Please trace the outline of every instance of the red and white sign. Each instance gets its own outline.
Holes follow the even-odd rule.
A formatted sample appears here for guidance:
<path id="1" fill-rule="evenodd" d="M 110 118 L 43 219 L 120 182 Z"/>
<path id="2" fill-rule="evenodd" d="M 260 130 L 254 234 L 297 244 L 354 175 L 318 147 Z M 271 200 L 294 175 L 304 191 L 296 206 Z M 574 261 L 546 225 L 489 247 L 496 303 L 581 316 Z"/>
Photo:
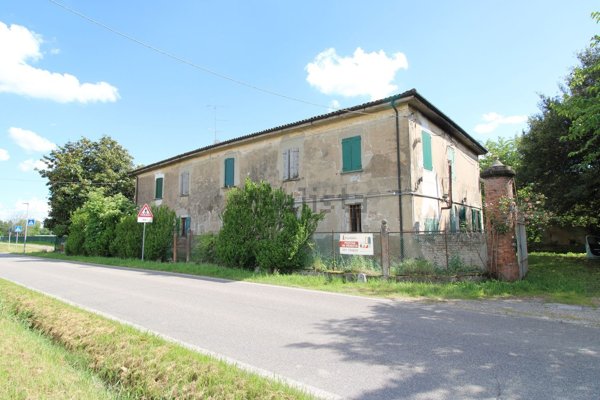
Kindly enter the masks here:
<path id="1" fill-rule="evenodd" d="M 340 236 L 339 246 L 340 254 L 365 255 L 374 255 L 373 246 L 373 234 L 348 234 L 342 233 Z"/>
<path id="2" fill-rule="evenodd" d="M 151 210 L 148 204 L 144 204 L 138 213 L 137 218 L 137 222 L 140 223 L 152 223 L 153 221 L 153 215 Z"/>

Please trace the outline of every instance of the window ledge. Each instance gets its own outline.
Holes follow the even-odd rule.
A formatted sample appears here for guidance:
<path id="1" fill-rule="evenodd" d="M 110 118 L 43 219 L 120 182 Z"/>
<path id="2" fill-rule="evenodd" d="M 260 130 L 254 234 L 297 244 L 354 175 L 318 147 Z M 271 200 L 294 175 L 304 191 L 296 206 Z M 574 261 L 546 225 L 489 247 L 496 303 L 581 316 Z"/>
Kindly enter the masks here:
<path id="1" fill-rule="evenodd" d="M 345 170 L 341 171 L 342 176 L 343 175 L 346 174 L 361 173 L 365 171 L 361 168 L 362 169 L 350 170 Z"/>
<path id="2" fill-rule="evenodd" d="M 302 179 L 299 177 L 294 178 L 284 179 L 281 181 L 286 182 L 300 181 Z"/>

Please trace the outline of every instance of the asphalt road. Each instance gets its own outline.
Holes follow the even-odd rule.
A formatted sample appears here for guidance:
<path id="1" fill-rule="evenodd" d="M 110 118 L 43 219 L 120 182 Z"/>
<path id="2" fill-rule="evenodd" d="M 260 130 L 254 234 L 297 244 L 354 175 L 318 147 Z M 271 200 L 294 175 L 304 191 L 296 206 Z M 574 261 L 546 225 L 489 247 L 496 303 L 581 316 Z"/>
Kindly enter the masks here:
<path id="1" fill-rule="evenodd" d="M 313 291 L 144 271 L 130 270 L 5 255 L 0 255 L 0 277 L 7 279 L 160 334 L 194 347 L 218 354 L 228 359 L 300 383 L 324 396 L 347 399 L 600 399 L 600 329 L 596 328 L 519 316 L 493 315 L 466 310 L 447 304 L 412 301 L 390 301 L 324 293 Z"/>

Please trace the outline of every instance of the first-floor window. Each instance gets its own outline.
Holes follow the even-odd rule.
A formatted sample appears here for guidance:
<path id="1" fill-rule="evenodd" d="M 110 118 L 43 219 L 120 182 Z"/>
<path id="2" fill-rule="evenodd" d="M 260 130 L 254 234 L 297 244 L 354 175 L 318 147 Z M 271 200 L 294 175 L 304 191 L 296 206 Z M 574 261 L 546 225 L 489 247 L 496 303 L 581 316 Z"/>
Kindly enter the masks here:
<path id="1" fill-rule="evenodd" d="M 235 159 L 233 158 L 229 158 L 225 159 L 225 170 L 224 183 L 224 187 L 233 187 L 234 185 L 234 173 Z"/>
<path id="2" fill-rule="evenodd" d="M 162 177 L 157 177 L 155 180 L 155 199 L 162 199 L 163 197 L 163 182 L 164 178 Z"/>
<path id="3" fill-rule="evenodd" d="M 180 195 L 183 196 L 188 196 L 189 194 L 189 172 L 185 171 L 181 173 L 180 178 Z"/>
<path id="4" fill-rule="evenodd" d="M 348 205 L 349 215 L 349 232 L 362 232 L 361 215 L 361 204 L 354 204 L 352 205 Z"/>
<path id="5" fill-rule="evenodd" d="M 284 151 L 282 159 L 283 159 L 283 180 L 296 179 L 299 175 L 299 148 L 292 148 Z"/>

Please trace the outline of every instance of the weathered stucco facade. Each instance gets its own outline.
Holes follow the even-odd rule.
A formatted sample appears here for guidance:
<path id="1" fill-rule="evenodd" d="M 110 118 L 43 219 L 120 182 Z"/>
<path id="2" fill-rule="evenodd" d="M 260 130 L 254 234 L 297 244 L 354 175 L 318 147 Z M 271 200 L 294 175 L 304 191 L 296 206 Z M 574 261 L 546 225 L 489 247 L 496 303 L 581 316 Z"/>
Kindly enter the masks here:
<path id="1" fill-rule="evenodd" d="M 472 215 L 481 210 L 478 157 L 486 151 L 465 132 L 415 91 L 411 90 L 396 96 L 249 135 L 196 150 L 140 168 L 134 172 L 137 179 L 136 204 L 164 204 L 175 210 L 195 233 L 218 231 L 221 225 L 220 217 L 230 185 L 240 186 L 247 177 L 256 180 L 265 180 L 293 195 L 297 203 L 306 202 L 317 211 L 324 211 L 326 216 L 319 226 L 318 231 L 378 231 L 382 220 L 386 218 L 390 231 L 427 230 L 447 229 L 451 221 L 456 226 L 461 208 L 471 210 Z M 448 170 L 449 159 L 453 169 L 451 207 Z M 474 220 L 469 213 L 468 223 L 472 225 Z"/>

